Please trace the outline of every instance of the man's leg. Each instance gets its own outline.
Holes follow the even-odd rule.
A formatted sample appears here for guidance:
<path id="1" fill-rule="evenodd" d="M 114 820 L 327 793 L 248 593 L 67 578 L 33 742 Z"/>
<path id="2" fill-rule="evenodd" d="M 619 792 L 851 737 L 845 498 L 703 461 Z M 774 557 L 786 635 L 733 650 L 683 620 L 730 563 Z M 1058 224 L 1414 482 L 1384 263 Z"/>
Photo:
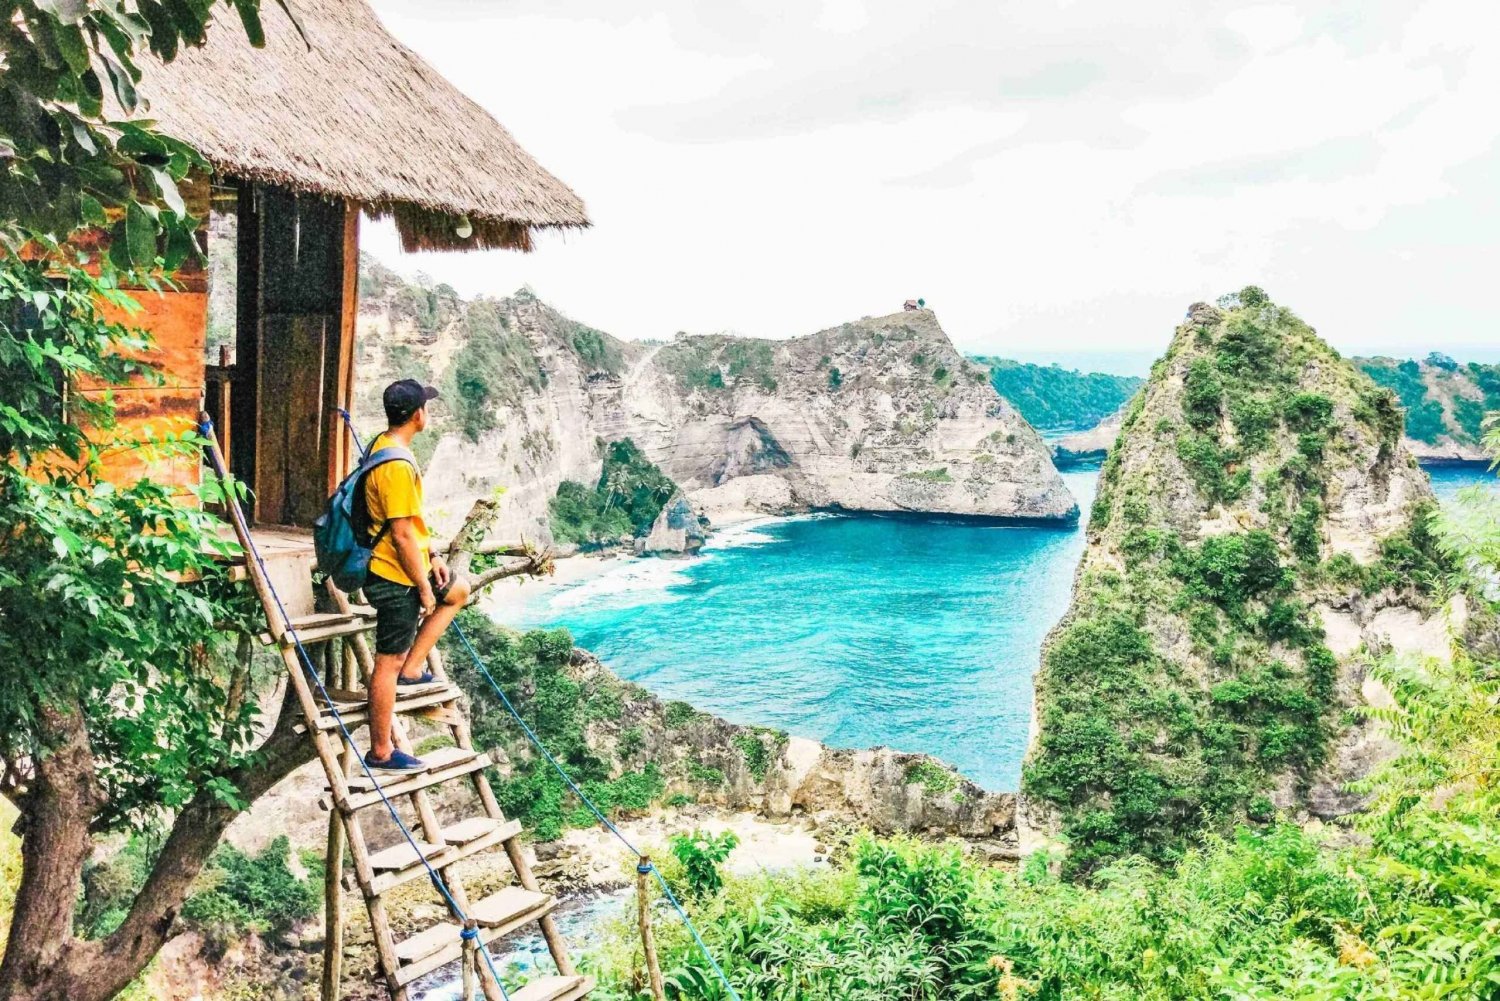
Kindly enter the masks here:
<path id="1" fill-rule="evenodd" d="M 370 745 L 371 756 L 377 761 L 387 761 L 393 753 L 392 724 L 398 677 L 417 632 L 417 620 L 420 611 L 415 589 L 372 576 L 365 586 L 365 597 L 376 609 L 374 672 L 368 682 Z"/>
<path id="2" fill-rule="evenodd" d="M 378 652 L 374 658 L 374 673 L 368 686 L 369 704 L 370 749 L 378 760 L 389 759 L 393 748 L 392 735 L 392 723 L 398 675 L 406 658 L 406 653 L 383 654 Z"/>
<path id="3" fill-rule="evenodd" d="M 442 597 L 435 611 L 421 623 L 415 641 L 405 656 L 400 672 L 401 676 L 408 679 L 419 678 L 425 671 L 426 657 L 469 598 L 469 582 L 461 577 L 453 580 Z"/>

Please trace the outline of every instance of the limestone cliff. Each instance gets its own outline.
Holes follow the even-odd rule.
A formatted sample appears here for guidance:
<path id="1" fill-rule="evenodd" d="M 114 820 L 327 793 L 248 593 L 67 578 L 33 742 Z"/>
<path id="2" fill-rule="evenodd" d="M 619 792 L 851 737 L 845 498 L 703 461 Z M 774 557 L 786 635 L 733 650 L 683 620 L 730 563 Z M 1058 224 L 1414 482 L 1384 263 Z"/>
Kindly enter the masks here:
<path id="1" fill-rule="evenodd" d="M 814 509 L 927 513 L 1009 519 L 1068 520 L 1078 513 L 1039 436 L 989 384 L 986 372 L 958 354 L 930 310 L 902 312 L 783 341 L 681 335 L 667 344 L 626 343 L 569 319 L 524 291 L 506 299 L 465 302 L 444 286 L 411 285 L 367 259 L 362 282 L 358 417 L 367 426 L 380 423 L 377 391 L 391 378 L 406 375 L 436 380 L 444 395 L 425 483 L 440 530 L 451 527 L 474 496 L 505 488 L 501 534 L 546 537 L 547 504 L 562 480 L 593 482 L 601 471 L 601 443 L 630 438 L 713 516 L 732 510 L 774 511 Z"/>
<path id="2" fill-rule="evenodd" d="M 1124 417 L 1116 447 L 1105 464 L 1069 611 L 1047 639 L 1036 683 L 1036 724 L 1022 784 L 1030 823 L 1070 835 L 1073 865 L 1082 870 L 1127 852 L 1173 859 L 1193 830 L 1277 813 L 1337 815 L 1358 805 L 1343 786 L 1384 752 L 1377 732 L 1349 710 L 1378 695 L 1366 681 L 1364 652 L 1407 645 L 1441 653 L 1444 633 L 1431 586 L 1442 562 L 1425 527 L 1431 488 L 1402 443 L 1398 401 L 1335 353 L 1303 322 L 1252 287 L 1213 306 L 1195 304 Z"/>

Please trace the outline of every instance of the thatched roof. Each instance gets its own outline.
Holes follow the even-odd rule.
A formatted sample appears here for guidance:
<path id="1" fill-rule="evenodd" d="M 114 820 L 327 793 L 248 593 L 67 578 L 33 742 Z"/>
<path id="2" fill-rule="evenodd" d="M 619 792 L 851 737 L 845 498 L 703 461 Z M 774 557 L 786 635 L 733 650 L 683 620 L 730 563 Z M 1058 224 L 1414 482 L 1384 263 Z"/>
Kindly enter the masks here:
<path id="1" fill-rule="evenodd" d="M 306 40 L 276 2 L 260 5 L 267 39 L 263 49 L 252 49 L 233 13 L 221 13 L 203 48 L 183 50 L 170 65 L 145 65 L 141 91 L 160 130 L 200 149 L 222 174 L 360 202 L 375 216 L 393 215 L 407 249 L 530 248 L 533 229 L 589 225 L 581 199 L 540 166 L 493 117 L 387 32 L 365 0 L 292 0 Z M 466 240 L 456 234 L 466 218 L 474 231 Z"/>

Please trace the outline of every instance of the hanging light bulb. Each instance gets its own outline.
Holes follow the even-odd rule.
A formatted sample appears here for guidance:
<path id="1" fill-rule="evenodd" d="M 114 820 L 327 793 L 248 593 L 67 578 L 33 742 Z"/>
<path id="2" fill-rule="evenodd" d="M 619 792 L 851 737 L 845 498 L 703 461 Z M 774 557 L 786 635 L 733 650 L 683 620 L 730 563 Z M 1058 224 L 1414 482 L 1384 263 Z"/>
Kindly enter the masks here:
<path id="1" fill-rule="evenodd" d="M 473 233 L 473 226 L 466 214 L 459 217 L 455 227 L 455 233 L 461 239 L 468 239 Z"/>

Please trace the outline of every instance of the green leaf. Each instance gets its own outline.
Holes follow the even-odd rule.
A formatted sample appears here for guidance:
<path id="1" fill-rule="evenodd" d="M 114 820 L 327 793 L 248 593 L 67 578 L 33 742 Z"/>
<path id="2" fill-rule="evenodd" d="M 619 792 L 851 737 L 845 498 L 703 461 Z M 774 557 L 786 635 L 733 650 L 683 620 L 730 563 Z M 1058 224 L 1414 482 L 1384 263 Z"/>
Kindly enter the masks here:
<path id="1" fill-rule="evenodd" d="M 60 51 L 69 68 L 76 74 L 81 74 L 90 68 L 91 60 L 87 44 L 81 29 L 75 24 L 60 24 L 55 30 L 55 40 Z"/>
<path id="2" fill-rule="evenodd" d="M 111 81 L 114 92 L 123 110 L 132 114 L 138 106 L 138 96 L 130 76 L 124 68 L 108 57 L 103 57 L 104 64 Z"/>
<path id="3" fill-rule="evenodd" d="M 259 13 L 259 0 L 234 0 L 235 6 L 239 14 L 248 39 L 251 45 L 256 48 L 264 48 L 265 36 Z"/>
<path id="4" fill-rule="evenodd" d="M 127 204 L 125 222 L 125 232 L 129 258 L 134 268 L 147 268 L 153 263 L 156 255 L 156 226 L 147 208 L 138 202 L 132 201 Z"/>
<path id="5" fill-rule="evenodd" d="M 155 167 L 147 168 L 157 186 L 162 199 L 169 209 L 180 219 L 186 215 L 185 205 L 174 180 L 165 170 Z"/>
<path id="6" fill-rule="evenodd" d="M 102 112 L 102 102 L 103 92 L 101 82 L 95 70 L 90 68 L 79 76 L 79 83 L 81 87 L 82 93 L 78 100 L 79 112 L 86 117 L 97 118 Z"/>
<path id="7" fill-rule="evenodd" d="M 37 9 L 49 15 L 65 25 L 75 25 L 88 13 L 88 0 L 35 0 L 35 5 Z"/>

